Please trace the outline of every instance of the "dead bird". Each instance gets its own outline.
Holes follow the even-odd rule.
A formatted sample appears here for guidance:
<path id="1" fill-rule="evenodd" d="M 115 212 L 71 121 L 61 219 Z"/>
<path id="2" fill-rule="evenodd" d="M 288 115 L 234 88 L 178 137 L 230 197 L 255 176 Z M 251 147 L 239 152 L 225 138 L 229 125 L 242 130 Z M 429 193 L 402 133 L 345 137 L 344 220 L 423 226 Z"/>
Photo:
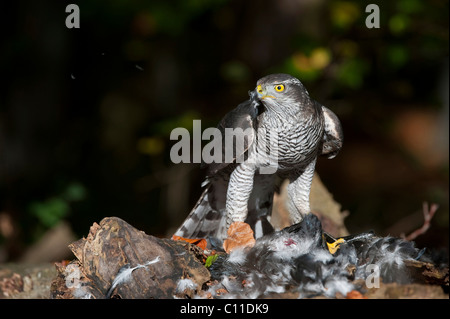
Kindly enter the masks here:
<path id="1" fill-rule="evenodd" d="M 309 214 L 299 223 L 259 238 L 253 247 L 241 248 L 234 250 L 228 255 L 222 255 L 210 267 L 212 279 L 218 281 L 217 285 L 226 289 L 229 293 L 228 297 L 245 298 L 260 298 L 268 295 L 273 292 L 280 293 L 290 291 L 296 291 L 300 293 L 299 297 L 309 297 L 319 295 L 334 297 L 338 293 L 344 295 L 357 288 L 353 282 L 356 278 L 366 280 L 368 276 L 374 274 L 367 271 L 368 266 L 379 271 L 375 274 L 384 282 L 396 282 L 404 284 L 413 281 L 403 261 L 410 259 L 428 261 L 424 249 L 420 250 L 416 248 L 414 242 L 392 237 L 378 237 L 373 232 L 369 232 L 338 238 L 323 232 L 319 219 L 313 214 Z"/>

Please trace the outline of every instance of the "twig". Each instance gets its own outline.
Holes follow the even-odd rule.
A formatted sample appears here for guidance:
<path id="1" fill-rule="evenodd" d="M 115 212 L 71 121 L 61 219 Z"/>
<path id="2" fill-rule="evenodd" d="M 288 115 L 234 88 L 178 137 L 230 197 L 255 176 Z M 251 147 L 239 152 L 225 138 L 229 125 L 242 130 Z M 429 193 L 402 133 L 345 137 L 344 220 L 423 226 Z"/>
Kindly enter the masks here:
<path id="1" fill-rule="evenodd" d="M 423 208 L 424 222 L 422 226 L 405 237 L 406 240 L 410 241 L 425 233 L 429 229 L 431 220 L 439 207 L 437 204 L 431 204 L 431 206 L 429 209 L 427 201 L 423 203 Z"/>

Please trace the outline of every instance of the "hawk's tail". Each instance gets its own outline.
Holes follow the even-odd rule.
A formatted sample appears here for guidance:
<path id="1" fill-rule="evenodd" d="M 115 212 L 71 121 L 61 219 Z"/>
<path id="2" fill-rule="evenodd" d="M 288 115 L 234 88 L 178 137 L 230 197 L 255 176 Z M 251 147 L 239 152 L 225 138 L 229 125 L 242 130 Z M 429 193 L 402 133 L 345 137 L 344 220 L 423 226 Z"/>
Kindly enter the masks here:
<path id="1" fill-rule="evenodd" d="M 212 184 L 208 184 L 205 190 L 196 204 L 181 226 L 177 230 L 174 235 L 186 238 L 207 238 L 209 237 L 218 238 L 222 240 L 226 238 L 226 222 L 224 210 L 219 210 L 212 208 L 208 198 L 212 195 Z"/>
<path id="2" fill-rule="evenodd" d="M 192 210 L 183 223 L 177 230 L 174 235 L 186 238 L 212 238 L 222 240 L 227 239 L 226 208 L 226 196 L 228 185 L 228 180 L 223 178 L 216 178 L 215 180 L 206 180 L 206 188 Z M 271 215 L 273 195 L 273 187 L 272 180 L 264 175 L 257 175 L 255 178 L 255 185 L 248 203 L 248 215 L 245 221 L 251 227 L 254 232 L 255 240 L 274 231 L 273 227 L 269 221 L 269 216 Z"/>

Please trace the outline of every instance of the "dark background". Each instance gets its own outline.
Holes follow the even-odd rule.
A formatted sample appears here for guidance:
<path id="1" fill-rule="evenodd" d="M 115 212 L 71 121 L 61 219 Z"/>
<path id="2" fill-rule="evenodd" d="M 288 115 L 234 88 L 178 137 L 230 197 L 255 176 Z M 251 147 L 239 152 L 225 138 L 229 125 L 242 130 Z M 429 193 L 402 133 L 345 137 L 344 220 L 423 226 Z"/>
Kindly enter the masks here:
<path id="1" fill-rule="evenodd" d="M 448 250 L 449 195 L 448 190 L 449 103 L 448 98 L 448 0 L 416 0 L 372 1 L 380 6 L 380 29 L 368 29 L 365 24 L 365 1 L 310 0 L 248 1 L 226 0 L 128 1 L 30 1 L 1 2 L 0 91 L 0 262 L 17 260 L 47 233 L 63 221 L 69 224 L 76 237 L 86 236 L 92 224 L 107 216 L 118 216 L 147 233 L 167 237 L 188 213 L 201 193 L 200 184 L 204 176 L 198 164 L 171 164 L 169 153 L 174 142 L 169 139 L 171 130 L 177 127 L 192 128 L 192 119 L 202 119 L 202 129 L 216 125 L 223 115 L 245 99 L 259 78 L 270 73 L 285 72 L 298 77 L 316 100 L 333 110 L 341 119 L 345 135 L 344 148 L 334 160 L 319 160 L 317 170 L 325 184 L 349 215 L 345 223 L 351 233 L 372 229 L 381 235 L 409 233 L 423 224 L 422 203 L 426 201 L 440 206 L 427 233 L 417 238 L 417 246 Z M 70 3 L 78 4 L 81 14 L 80 29 L 66 29 L 66 6 Z"/>

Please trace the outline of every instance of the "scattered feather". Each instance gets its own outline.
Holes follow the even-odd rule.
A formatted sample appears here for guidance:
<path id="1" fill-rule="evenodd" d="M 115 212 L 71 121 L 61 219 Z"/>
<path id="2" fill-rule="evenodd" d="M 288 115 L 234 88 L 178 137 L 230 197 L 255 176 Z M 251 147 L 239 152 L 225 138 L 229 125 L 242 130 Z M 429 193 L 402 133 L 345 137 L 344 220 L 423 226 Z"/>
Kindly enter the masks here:
<path id="1" fill-rule="evenodd" d="M 178 293 L 183 293 L 183 292 L 196 289 L 198 285 L 190 279 L 188 278 L 184 278 L 186 279 L 181 279 L 177 282 L 177 286 L 176 291 Z"/>
<path id="2" fill-rule="evenodd" d="M 159 262 L 160 258 L 158 255 L 156 258 L 143 264 L 138 264 L 138 265 L 134 267 L 130 267 L 129 263 L 125 265 L 119 269 L 118 273 L 111 286 L 107 293 L 106 298 L 110 298 L 112 294 L 112 293 L 117 286 L 124 283 L 128 281 L 132 278 L 131 275 L 133 271 L 137 269 L 144 268 L 152 264 Z"/>

